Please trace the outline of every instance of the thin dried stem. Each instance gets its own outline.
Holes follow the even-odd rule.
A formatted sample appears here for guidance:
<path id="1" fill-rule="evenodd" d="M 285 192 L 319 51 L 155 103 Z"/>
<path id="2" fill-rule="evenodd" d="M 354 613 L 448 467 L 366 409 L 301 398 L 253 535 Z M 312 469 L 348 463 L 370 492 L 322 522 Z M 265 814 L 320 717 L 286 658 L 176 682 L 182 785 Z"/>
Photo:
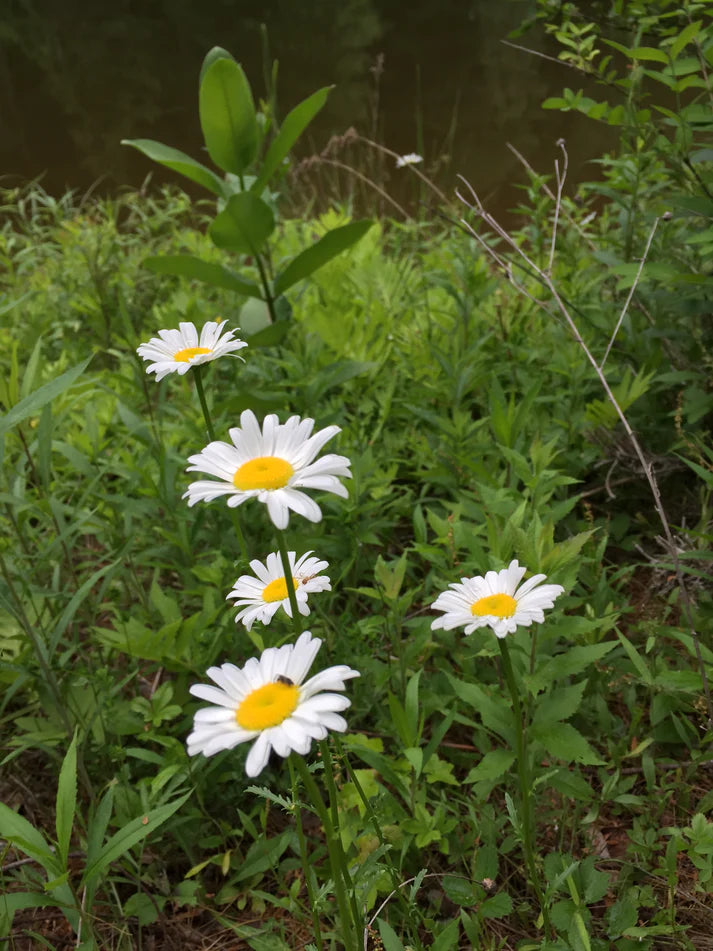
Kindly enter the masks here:
<path id="1" fill-rule="evenodd" d="M 627 312 L 644 268 L 654 235 L 662 216 L 657 216 L 648 237 L 643 256 L 641 258 L 640 265 L 613 332 L 601 361 L 600 367 L 603 368 L 625 316 Z"/>
<path id="2" fill-rule="evenodd" d="M 708 730 L 713 729 L 713 702 L 700 646 L 700 641 L 693 622 L 692 608 L 679 555 L 662 501 L 653 469 L 613 392 L 600 364 L 596 360 L 581 335 L 569 308 L 563 299 L 549 269 L 545 271 L 537 265 L 499 222 L 485 210 L 475 190 L 463 177 L 459 176 L 471 194 L 472 202 L 456 190 L 457 196 L 466 206 L 477 213 L 486 223 L 528 267 L 536 278 L 547 287 L 558 310 L 592 366 L 607 396 L 622 424 L 638 459 L 652 494 L 656 511 L 663 527 L 667 550 L 673 562 L 686 622 L 693 642 L 705 697 L 708 716 Z M 551 309 L 543 302 L 537 301 L 519 284 L 512 279 L 512 265 L 482 239 L 466 219 L 461 219 L 462 224 L 503 271 L 518 290 L 536 303 L 547 313 L 551 315 Z M 610 345 L 625 315 L 638 279 L 638 275 L 621 314 Z M 658 221 L 658 217 L 646 246 L 639 273 L 643 268 Z M 556 196 L 557 203 L 561 203 L 561 189 Z M 555 211 L 555 223 L 560 215 Z"/>
<path id="3" fill-rule="evenodd" d="M 562 199 L 562 195 L 568 168 L 568 154 L 565 145 L 565 140 L 560 138 L 557 143 L 561 150 L 563 155 L 563 166 L 560 172 L 559 160 L 555 160 L 555 173 L 557 186 L 557 190 L 555 202 L 555 208 L 548 265 L 548 273 L 551 274 L 553 268 L 558 224 Z"/>

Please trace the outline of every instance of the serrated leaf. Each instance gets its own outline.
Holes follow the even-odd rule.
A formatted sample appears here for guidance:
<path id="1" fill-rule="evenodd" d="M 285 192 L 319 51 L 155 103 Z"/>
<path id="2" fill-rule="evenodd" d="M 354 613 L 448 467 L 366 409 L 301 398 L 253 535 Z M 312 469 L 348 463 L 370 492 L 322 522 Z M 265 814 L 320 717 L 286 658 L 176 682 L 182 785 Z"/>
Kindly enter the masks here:
<path id="1" fill-rule="evenodd" d="M 261 299 L 262 295 L 261 289 L 254 281 L 241 277 L 230 269 L 220 264 L 204 261 L 191 255 L 180 255 L 153 256 L 146 258 L 143 263 L 147 268 L 155 273 L 181 276 L 191 280 L 198 280 L 215 287 L 231 290 L 246 296 Z"/>
<path id="2" fill-rule="evenodd" d="M 549 754 L 566 762 L 575 762 L 585 765 L 604 765 L 604 761 L 597 754 L 583 735 L 569 723 L 558 723 L 558 724 L 542 726 L 532 725 L 532 737 L 542 745 Z"/>
<path id="3" fill-rule="evenodd" d="M 476 897 L 471 883 L 467 880 L 461 877 L 453 875 L 444 875 L 441 881 L 442 888 L 449 900 L 458 905 L 468 907 L 476 904 Z"/>
<path id="4" fill-rule="evenodd" d="M 225 190 L 223 180 L 210 169 L 179 150 L 150 139 L 122 139 L 121 144 L 133 147 L 154 161 L 182 175 L 192 181 L 204 187 L 218 196 L 222 196 Z"/>
<path id="5" fill-rule="evenodd" d="M 549 694 L 539 698 L 532 723 L 545 727 L 568 719 L 576 713 L 580 706 L 586 684 L 586 680 L 579 683 L 553 689 Z"/>
<path id="6" fill-rule="evenodd" d="M 532 677 L 526 677 L 529 689 L 534 693 L 545 688 L 554 681 L 581 673 L 608 654 L 617 645 L 614 640 L 592 645 L 581 645 L 568 648 L 562 653 L 552 658 L 541 667 L 537 669 Z"/>
<path id="7" fill-rule="evenodd" d="M 363 220 L 350 223 L 328 232 L 314 244 L 296 256 L 275 279 L 275 294 L 280 294 L 297 282 L 310 275 L 336 256 L 349 248 L 362 238 L 371 227 L 374 222 L 367 220 Z"/>
<path id="8" fill-rule="evenodd" d="M 221 56 L 212 61 L 202 75 L 199 93 L 199 111 L 201 127 L 208 152 L 214 163 L 225 171 L 239 176 L 250 166 L 257 156 L 259 140 L 257 120 L 251 88 L 241 66 L 231 58 Z"/>
<path id="9" fill-rule="evenodd" d="M 471 769 L 465 780 L 466 783 L 473 783 L 485 780 L 492 780 L 497 779 L 507 771 L 516 759 L 515 754 L 507 750 L 501 749 L 498 749 L 487 752 L 478 765 Z"/>
<path id="10" fill-rule="evenodd" d="M 509 915 L 512 911 L 513 905 L 512 900 L 509 894 L 505 892 L 500 892 L 495 895 L 485 900 L 479 909 L 479 914 L 484 918 L 501 918 Z"/>

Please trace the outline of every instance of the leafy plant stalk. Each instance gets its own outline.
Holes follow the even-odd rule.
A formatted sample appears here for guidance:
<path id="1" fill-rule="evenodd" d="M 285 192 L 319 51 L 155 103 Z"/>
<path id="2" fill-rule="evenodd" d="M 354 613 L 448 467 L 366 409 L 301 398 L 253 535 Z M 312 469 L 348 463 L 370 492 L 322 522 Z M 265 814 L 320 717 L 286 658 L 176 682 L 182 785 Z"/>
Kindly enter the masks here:
<path id="1" fill-rule="evenodd" d="M 305 881 L 312 920 L 315 943 L 318 951 L 322 951 L 323 945 L 321 929 L 312 880 L 312 867 L 308 859 L 306 841 L 301 816 L 297 787 L 297 777 L 293 761 L 294 757 L 290 756 L 287 760 L 291 779 L 292 797 L 302 865 Z"/>
<path id="2" fill-rule="evenodd" d="M 326 807 L 320 791 L 303 758 L 297 754 L 291 754 L 290 758 L 294 763 L 300 775 L 311 805 L 317 813 L 322 823 L 327 844 L 331 873 L 340 919 L 343 943 L 347 951 L 360 951 L 360 943 L 358 937 L 354 932 L 353 914 L 347 890 L 353 891 L 350 887 L 351 882 L 340 838 L 332 822 L 329 811 Z M 332 766 L 325 763 L 325 770 Z"/>
<path id="3" fill-rule="evenodd" d="M 497 638 L 500 650 L 503 670 L 511 697 L 516 724 L 515 736 L 521 803 L 522 839 L 526 862 L 532 885 L 541 909 L 546 931 L 551 931 L 546 903 L 539 882 L 539 875 L 534 859 L 534 846 L 533 835 L 530 775 L 527 746 L 527 731 L 518 689 L 506 638 Z"/>

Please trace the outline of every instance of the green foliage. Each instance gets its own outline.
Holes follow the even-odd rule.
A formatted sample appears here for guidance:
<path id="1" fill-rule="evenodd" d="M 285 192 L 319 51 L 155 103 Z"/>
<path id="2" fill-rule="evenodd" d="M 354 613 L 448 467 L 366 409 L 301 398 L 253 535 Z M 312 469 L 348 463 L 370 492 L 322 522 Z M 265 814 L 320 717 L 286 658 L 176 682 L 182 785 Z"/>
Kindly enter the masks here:
<path id="1" fill-rule="evenodd" d="M 348 501 L 320 498 L 324 521 L 290 528 L 290 545 L 328 559 L 332 589 L 313 598 L 309 623 L 331 661 L 359 668 L 347 734 L 335 752 L 339 825 L 359 905 L 386 948 L 499 947 L 504 926 L 527 948 L 595 951 L 699 945 L 710 934 L 711 844 L 710 737 L 703 676 L 713 673 L 713 651 L 686 624 L 679 587 L 639 465 L 583 354 L 566 329 L 500 279 L 462 233 L 434 224 L 368 226 L 335 209 L 310 221 L 281 219 L 274 193 L 291 147 L 328 96 L 322 89 L 292 111 L 279 130 L 262 121 L 233 59 L 220 50 L 205 61 L 200 108 L 211 157 L 225 177 L 157 143 L 132 144 L 205 185 L 220 203 L 206 214 L 178 191 L 77 205 L 31 188 L 3 193 L 1 372 L 0 712 L 5 759 L 2 765 L 0 936 L 32 932 L 33 908 L 59 907 L 80 941 L 106 948 L 135 947 L 177 907 L 206 909 L 250 948 L 289 947 L 298 927 L 312 934 L 314 905 L 327 945 L 340 935 L 325 839 L 311 832 L 308 797 L 295 801 L 285 765 L 276 759 L 253 786 L 244 776 L 242 748 L 191 762 L 183 745 L 196 707 L 187 687 L 224 659 L 241 665 L 264 641 L 258 624 L 247 638 L 224 597 L 244 565 L 224 506 L 185 507 L 186 457 L 206 442 L 196 394 L 176 376 L 156 386 L 132 354 L 156 329 L 217 316 L 254 328 L 246 364 L 220 359 L 206 368 L 206 391 L 220 439 L 245 407 L 339 424 L 338 449 L 354 463 Z M 705 80 L 711 39 L 708 12 L 697 5 L 614 3 L 614 40 L 604 17 L 590 21 L 576 5 L 541 3 L 565 61 L 605 83 L 615 104 L 563 95 L 557 108 L 577 108 L 622 130 L 617 152 L 601 159 L 602 178 L 563 196 L 553 269 L 605 373 L 655 469 L 684 564 L 696 630 L 705 632 L 713 616 L 710 584 L 713 484 L 710 304 L 709 109 Z M 527 766 L 535 823 L 535 876 L 523 861 L 516 713 L 493 632 L 431 631 L 431 603 L 448 586 L 516 559 L 566 590 L 544 622 L 507 638 L 527 733 Z M 535 175 L 523 189 L 517 240 L 542 265 L 549 261 L 552 204 Z M 296 827 L 298 812 L 308 816 L 314 902 L 310 902 Z M 272 537 L 246 505 L 244 526 L 252 554 L 266 551 Z M 658 225 L 630 306 L 625 308 L 655 216 L 675 211 Z M 538 879 L 553 930 L 546 935 L 533 886 Z M 255 254 L 269 258 L 270 313 Z M 683 97 L 675 112 L 659 93 Z"/>

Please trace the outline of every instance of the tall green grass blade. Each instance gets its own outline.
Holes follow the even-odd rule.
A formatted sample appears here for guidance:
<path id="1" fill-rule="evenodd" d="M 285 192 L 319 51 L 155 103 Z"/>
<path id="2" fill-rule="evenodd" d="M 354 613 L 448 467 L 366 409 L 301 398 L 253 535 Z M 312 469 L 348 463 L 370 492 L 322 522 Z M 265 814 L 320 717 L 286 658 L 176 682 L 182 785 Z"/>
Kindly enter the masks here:
<path id="1" fill-rule="evenodd" d="M 156 808 L 145 815 L 139 816 L 132 820 L 108 840 L 92 863 L 88 862 L 81 880 L 81 885 L 93 883 L 105 872 L 109 865 L 130 850 L 134 846 L 162 824 L 184 804 L 192 793 L 188 792 L 173 802 Z"/>
<path id="2" fill-rule="evenodd" d="M 66 754 L 60 771 L 56 799 L 56 818 L 57 854 L 62 870 L 66 870 L 68 854 L 76 807 L 77 781 L 77 745 L 78 735 L 75 729 L 74 735 Z"/>
<path id="3" fill-rule="evenodd" d="M 12 407 L 9 412 L 0 418 L 0 436 L 30 416 L 37 415 L 45 405 L 49 403 L 70 388 L 87 367 L 92 357 L 90 356 L 82 362 L 36 390 Z"/>

